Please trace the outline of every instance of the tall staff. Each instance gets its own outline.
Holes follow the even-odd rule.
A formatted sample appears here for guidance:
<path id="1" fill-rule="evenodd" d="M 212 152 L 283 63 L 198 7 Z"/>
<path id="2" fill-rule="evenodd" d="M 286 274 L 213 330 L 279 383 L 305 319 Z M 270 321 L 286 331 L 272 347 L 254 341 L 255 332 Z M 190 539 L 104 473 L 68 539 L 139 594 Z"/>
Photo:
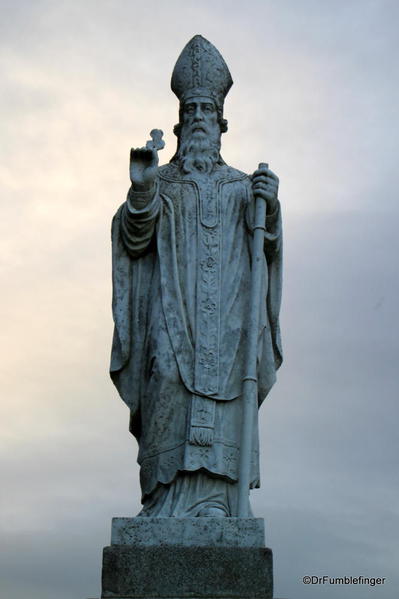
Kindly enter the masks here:
<path id="1" fill-rule="evenodd" d="M 257 405 L 258 386 L 257 375 L 257 363 L 260 303 L 263 299 L 262 289 L 264 256 L 264 236 L 266 222 L 267 204 L 264 198 L 258 194 L 255 205 L 255 222 L 253 236 L 251 282 L 250 305 L 245 375 L 243 379 L 242 406 L 242 416 L 239 469 L 238 488 L 238 501 L 237 516 L 245 518 L 249 516 L 249 496 L 253 427 L 253 416 L 254 410 Z M 268 168 L 268 164 L 260 163 L 258 168 Z M 267 277 L 265 283 L 267 284 Z"/>

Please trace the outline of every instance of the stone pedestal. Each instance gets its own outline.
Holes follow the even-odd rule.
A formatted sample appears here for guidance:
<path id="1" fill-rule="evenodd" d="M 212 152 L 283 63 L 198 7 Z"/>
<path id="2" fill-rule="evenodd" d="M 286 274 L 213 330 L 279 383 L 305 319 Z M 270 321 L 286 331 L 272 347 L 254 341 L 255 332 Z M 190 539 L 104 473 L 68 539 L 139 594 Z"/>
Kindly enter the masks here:
<path id="1" fill-rule="evenodd" d="M 101 599 L 273 599 L 272 551 L 264 546 L 264 524 L 262 519 L 218 518 L 113 518 L 111 545 L 104 548 L 103 559 Z"/>

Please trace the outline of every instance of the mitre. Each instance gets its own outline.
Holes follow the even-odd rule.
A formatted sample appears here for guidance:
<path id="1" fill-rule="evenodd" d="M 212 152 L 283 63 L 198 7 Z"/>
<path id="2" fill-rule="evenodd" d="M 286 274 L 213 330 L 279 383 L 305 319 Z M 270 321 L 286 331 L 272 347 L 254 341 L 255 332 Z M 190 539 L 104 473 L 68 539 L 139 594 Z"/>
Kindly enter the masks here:
<path id="1" fill-rule="evenodd" d="M 222 109 L 224 100 L 233 82 L 229 70 L 223 58 L 215 46 L 206 39 L 200 35 L 196 35 L 188 42 L 182 51 L 176 63 L 172 74 L 171 83 L 172 90 L 177 96 L 181 103 L 190 97 L 199 96 L 209 97 L 213 99 L 218 107 Z"/>

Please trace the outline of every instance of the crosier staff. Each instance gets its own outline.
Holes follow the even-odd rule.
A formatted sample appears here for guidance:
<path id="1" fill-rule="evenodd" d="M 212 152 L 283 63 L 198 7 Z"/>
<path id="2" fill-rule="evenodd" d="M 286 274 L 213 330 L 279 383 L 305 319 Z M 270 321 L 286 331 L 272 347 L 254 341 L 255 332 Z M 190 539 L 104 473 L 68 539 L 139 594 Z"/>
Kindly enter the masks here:
<path id="1" fill-rule="evenodd" d="M 264 234 L 266 230 L 267 201 L 277 201 L 277 194 L 278 178 L 268 168 L 268 164 L 261 162 L 253 177 L 253 189 L 256 200 L 255 207 L 255 219 L 253 233 L 250 304 L 245 374 L 243 378 L 242 403 L 242 417 L 239 466 L 237 516 L 245 519 L 249 514 L 249 496 L 251 465 L 253 410 L 257 407 L 258 382 L 257 377 L 257 363 L 260 305 L 264 297 L 262 293 L 264 249 Z M 267 286 L 267 277 L 265 282 Z"/>

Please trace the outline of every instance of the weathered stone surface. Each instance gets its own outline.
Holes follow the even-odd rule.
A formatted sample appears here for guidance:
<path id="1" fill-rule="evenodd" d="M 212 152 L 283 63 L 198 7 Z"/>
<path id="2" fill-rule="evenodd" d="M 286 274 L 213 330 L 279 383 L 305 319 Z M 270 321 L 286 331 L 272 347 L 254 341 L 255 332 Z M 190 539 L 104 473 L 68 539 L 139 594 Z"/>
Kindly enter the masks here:
<path id="1" fill-rule="evenodd" d="M 143 517 L 129 518 L 113 518 L 111 541 L 111 545 L 133 545 L 137 547 L 161 546 L 170 545 L 206 547 L 265 547 L 264 519 L 258 518 L 147 518 Z"/>
<path id="2" fill-rule="evenodd" d="M 130 188 L 126 200 L 115 215 L 112 230 L 113 258 L 113 314 L 115 325 L 110 372 L 119 394 L 130 410 L 130 430 L 138 439 L 143 511 L 145 517 L 247 517 L 251 512 L 248 499 L 249 489 L 259 486 L 259 449 L 257 408 L 273 387 L 282 358 L 279 324 L 282 264 L 282 233 L 277 176 L 262 162 L 252 176 L 226 164 L 220 154 L 222 133 L 227 132 L 227 122 L 223 116 L 224 99 L 232 84 L 229 69 L 216 47 L 200 35 L 196 35 L 186 45 L 176 63 L 172 77 L 172 88 L 179 100 L 179 121 L 174 130 L 178 138 L 176 153 L 168 164 L 159 166 L 158 151 L 164 146 L 160 130 L 153 130 L 146 146 L 132 148 L 130 156 Z"/>
<path id="3" fill-rule="evenodd" d="M 137 599 L 141 598 L 200 599 L 272 599 L 273 592 L 272 571 L 272 553 L 270 549 L 264 548 L 234 547 L 183 547 L 175 546 L 153 547 L 138 547 L 123 545 L 113 545 L 103 550 L 102 599 Z"/>

